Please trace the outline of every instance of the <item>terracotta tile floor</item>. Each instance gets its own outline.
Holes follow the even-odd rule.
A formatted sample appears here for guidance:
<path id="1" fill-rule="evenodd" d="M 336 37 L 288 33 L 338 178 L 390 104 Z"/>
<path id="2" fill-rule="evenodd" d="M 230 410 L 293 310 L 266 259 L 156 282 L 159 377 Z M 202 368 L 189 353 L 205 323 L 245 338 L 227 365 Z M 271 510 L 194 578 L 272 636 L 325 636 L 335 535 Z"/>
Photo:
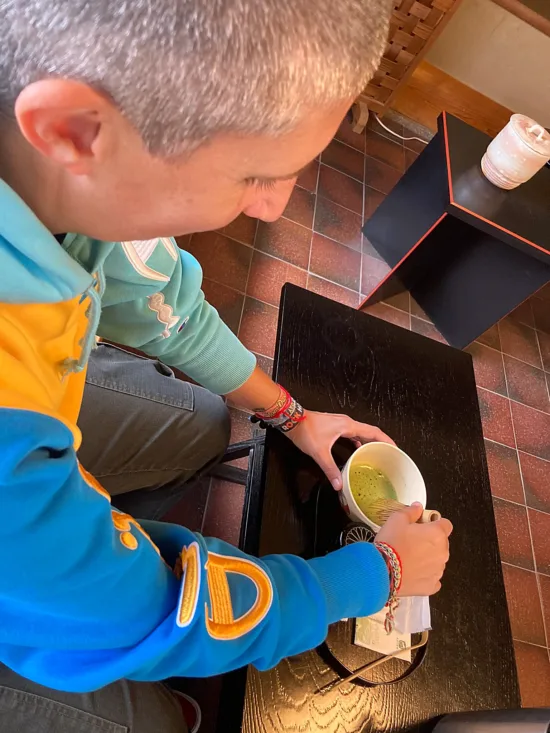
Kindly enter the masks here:
<path id="1" fill-rule="evenodd" d="M 421 145 L 396 142 L 372 121 L 363 137 L 354 134 L 344 122 L 332 143 L 302 175 L 281 220 L 272 224 L 260 223 L 242 216 L 221 232 L 195 235 L 180 242 L 197 256 L 204 270 L 206 295 L 245 344 L 258 355 L 263 368 L 270 370 L 274 351 L 280 289 L 285 282 L 292 282 L 355 308 L 389 269 L 361 234 L 360 228 L 414 160 Z M 468 347 L 474 362 L 504 574 L 524 705 L 550 706 L 550 284 Z M 195 528 L 237 542 L 243 498 L 243 488 L 213 480 L 209 492 L 203 481 L 175 513 L 184 520 L 189 515 Z M 443 339 L 421 309 L 406 293 L 368 309 L 371 314 L 439 341 Z M 233 440 L 244 440 L 253 433 L 245 414 L 233 408 Z"/>

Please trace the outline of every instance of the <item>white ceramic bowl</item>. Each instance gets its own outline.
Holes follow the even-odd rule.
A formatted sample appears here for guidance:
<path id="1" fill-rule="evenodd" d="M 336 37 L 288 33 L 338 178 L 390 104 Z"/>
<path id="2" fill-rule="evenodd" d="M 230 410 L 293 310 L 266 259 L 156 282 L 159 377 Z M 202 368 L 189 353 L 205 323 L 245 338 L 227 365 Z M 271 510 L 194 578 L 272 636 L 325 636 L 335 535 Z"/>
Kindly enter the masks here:
<path id="1" fill-rule="evenodd" d="M 359 447 L 350 457 L 342 471 L 343 487 L 339 494 L 340 503 L 352 520 L 365 523 L 377 533 L 381 526 L 376 524 L 360 510 L 352 494 L 349 483 L 349 476 L 350 468 L 355 464 L 366 464 L 383 472 L 388 478 L 395 489 L 398 502 L 408 505 L 419 501 L 425 509 L 426 503 L 426 487 L 422 476 L 418 468 L 409 456 L 397 447 L 387 443 L 377 442 L 372 442 Z"/>

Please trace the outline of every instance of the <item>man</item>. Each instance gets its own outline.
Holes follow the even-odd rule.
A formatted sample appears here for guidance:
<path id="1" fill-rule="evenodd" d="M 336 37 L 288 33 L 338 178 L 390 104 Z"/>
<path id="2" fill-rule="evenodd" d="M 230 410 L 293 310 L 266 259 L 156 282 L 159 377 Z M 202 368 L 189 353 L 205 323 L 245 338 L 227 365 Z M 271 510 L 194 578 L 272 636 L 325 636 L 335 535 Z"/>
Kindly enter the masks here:
<path id="1" fill-rule="evenodd" d="M 306 411 L 264 373 L 203 298 L 199 263 L 175 247 L 170 236 L 218 228 L 242 213 L 269 221 L 281 215 L 299 171 L 328 144 L 351 102 L 377 66 L 387 35 L 390 0 L 296 0 L 287 4 L 271 0 L 138 0 L 125 4 L 117 0 L 6 0 L 1 4 L 0 101 L 3 117 L 0 138 L 0 494 L 5 516 L 0 531 L 3 560 L 0 576 L 0 697 L 3 731 L 178 731 L 186 728 L 174 696 L 156 681 L 175 675 L 206 676 L 251 663 L 263 669 L 321 642 L 331 622 L 380 610 L 391 596 L 435 593 L 448 555 L 449 522 L 417 526 L 418 508 L 392 519 L 380 534 L 390 550 L 359 544 L 308 562 L 290 555 L 253 559 L 220 541 L 156 521 L 178 497 L 183 484 L 221 455 L 228 441 L 228 418 L 220 394 L 261 415 L 319 463 L 337 490 L 341 482 L 330 451 L 335 439 L 391 440 L 378 429 L 341 416 Z M 143 351 L 187 373 L 206 390 L 174 379 L 168 368 L 104 344 L 94 350 L 96 335 Z M 403 582 L 396 583 L 395 564 L 399 556 Z"/>

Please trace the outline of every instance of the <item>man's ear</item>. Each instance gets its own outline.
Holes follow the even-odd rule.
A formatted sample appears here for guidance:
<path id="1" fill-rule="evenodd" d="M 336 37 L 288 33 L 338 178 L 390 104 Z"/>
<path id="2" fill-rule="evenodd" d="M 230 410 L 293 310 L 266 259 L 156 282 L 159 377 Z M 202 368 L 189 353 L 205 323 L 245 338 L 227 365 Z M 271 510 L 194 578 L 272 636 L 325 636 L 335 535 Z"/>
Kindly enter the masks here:
<path id="1" fill-rule="evenodd" d="M 107 99 L 87 85 L 76 81 L 61 79 L 45 79 L 31 84 L 22 90 L 15 103 L 15 116 L 21 132 L 26 139 L 36 150 L 76 175 L 88 175 L 92 170 L 97 154 L 97 142 L 101 127 L 112 105 Z"/>

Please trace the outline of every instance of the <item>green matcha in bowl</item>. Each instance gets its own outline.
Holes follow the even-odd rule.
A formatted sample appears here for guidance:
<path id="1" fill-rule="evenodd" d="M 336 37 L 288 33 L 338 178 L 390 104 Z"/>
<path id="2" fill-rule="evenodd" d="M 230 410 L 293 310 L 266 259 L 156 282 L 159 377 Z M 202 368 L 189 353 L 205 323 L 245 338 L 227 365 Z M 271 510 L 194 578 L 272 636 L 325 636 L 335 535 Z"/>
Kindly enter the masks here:
<path id="1" fill-rule="evenodd" d="M 375 442 L 363 445 L 353 453 L 342 470 L 343 488 L 339 494 L 340 502 L 351 519 L 367 524 L 377 533 L 381 526 L 369 518 L 369 506 L 378 499 L 392 499 L 408 505 L 419 501 L 425 508 L 426 502 L 426 490 L 423 478 L 418 468 L 409 456 L 397 447 L 387 443 Z"/>

